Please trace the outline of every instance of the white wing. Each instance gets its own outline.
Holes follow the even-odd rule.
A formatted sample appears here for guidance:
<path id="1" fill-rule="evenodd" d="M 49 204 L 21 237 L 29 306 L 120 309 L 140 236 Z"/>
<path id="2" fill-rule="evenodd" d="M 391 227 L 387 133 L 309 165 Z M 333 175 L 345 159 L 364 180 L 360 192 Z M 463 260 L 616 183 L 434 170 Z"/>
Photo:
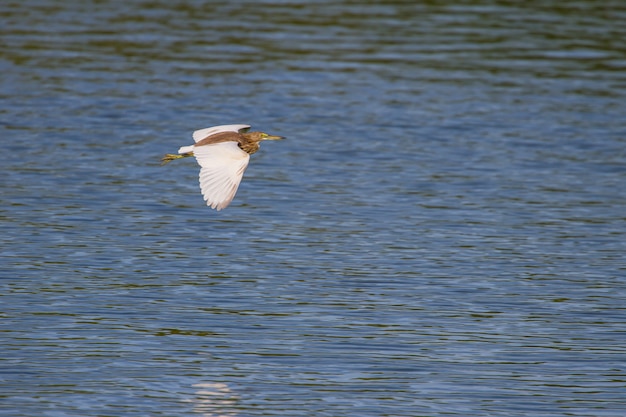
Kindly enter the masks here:
<path id="1" fill-rule="evenodd" d="M 237 142 L 230 141 L 211 145 L 207 145 L 194 148 L 194 154 L 201 168 L 199 178 L 201 191 L 208 206 L 215 209 L 220 210 L 227 207 L 234 197 L 250 158 L 249 154 L 239 148 Z"/>
<path id="2" fill-rule="evenodd" d="M 193 138 L 195 142 L 197 142 L 209 136 L 217 133 L 226 132 L 238 132 L 242 129 L 249 129 L 251 125 L 239 124 L 235 124 L 231 125 L 224 125 L 216 126 L 198 130 L 192 133 Z"/>

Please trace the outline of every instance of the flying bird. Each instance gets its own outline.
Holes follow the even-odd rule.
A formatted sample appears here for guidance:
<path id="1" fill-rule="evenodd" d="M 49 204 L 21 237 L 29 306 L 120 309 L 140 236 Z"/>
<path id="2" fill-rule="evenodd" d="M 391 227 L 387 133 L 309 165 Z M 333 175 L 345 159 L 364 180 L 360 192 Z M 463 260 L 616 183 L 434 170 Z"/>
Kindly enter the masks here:
<path id="1" fill-rule="evenodd" d="M 251 155 L 259 149 L 261 140 L 279 140 L 285 138 L 261 132 L 249 132 L 250 126 L 242 124 L 222 125 L 203 129 L 193 132 L 194 145 L 184 146 L 179 149 L 177 154 L 166 154 L 162 159 L 162 165 L 176 159 L 194 156 L 201 167 L 199 178 L 201 192 L 208 206 L 219 211 L 227 207 L 233 199 L 235 195 L 249 161 Z"/>

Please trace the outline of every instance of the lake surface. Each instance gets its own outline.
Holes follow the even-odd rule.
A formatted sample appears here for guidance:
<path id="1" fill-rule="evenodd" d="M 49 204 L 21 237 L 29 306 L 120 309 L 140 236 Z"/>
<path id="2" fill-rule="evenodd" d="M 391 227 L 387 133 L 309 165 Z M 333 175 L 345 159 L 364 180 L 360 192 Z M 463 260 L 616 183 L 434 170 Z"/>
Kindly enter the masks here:
<path id="1" fill-rule="evenodd" d="M 626 5 L 618 0 L 523 3 L 475 2 L 231 1 L 227 2 L 111 1 L 72 2 L 25 0 L 0 4 L 0 138 L 3 160 L 0 182 L 0 416 L 193 416 L 216 417 L 291 416 L 569 416 L 622 417 L 626 409 Z M 198 166 L 191 158 L 160 167 L 160 156 L 192 143 L 191 132 L 212 125 L 243 123 L 289 139 L 265 144 L 253 157 L 234 202 L 220 213 L 205 206 L 197 184 Z"/>

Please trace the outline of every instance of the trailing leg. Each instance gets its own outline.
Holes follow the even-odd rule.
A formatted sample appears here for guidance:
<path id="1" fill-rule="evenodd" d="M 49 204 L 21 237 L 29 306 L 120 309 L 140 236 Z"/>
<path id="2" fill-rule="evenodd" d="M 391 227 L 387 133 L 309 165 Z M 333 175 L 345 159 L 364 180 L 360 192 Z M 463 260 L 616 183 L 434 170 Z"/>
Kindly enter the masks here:
<path id="1" fill-rule="evenodd" d="M 163 158 L 161 160 L 161 165 L 164 165 L 174 160 L 192 156 L 194 156 L 193 152 L 187 152 L 189 153 L 177 154 L 165 154 Z"/>

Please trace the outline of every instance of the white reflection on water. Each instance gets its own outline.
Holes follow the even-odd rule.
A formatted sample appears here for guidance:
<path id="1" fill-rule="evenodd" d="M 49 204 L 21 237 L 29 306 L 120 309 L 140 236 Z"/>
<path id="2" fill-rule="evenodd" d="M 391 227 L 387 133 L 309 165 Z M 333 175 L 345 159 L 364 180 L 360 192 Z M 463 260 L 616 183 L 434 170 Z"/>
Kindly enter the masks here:
<path id="1" fill-rule="evenodd" d="M 194 403 L 193 411 L 205 417 L 234 417 L 238 415 L 233 408 L 237 403 L 239 397 L 233 393 L 227 384 L 221 383 L 214 383 L 202 382 L 192 386 L 197 389 L 194 394 L 194 398 L 190 401 Z"/>

